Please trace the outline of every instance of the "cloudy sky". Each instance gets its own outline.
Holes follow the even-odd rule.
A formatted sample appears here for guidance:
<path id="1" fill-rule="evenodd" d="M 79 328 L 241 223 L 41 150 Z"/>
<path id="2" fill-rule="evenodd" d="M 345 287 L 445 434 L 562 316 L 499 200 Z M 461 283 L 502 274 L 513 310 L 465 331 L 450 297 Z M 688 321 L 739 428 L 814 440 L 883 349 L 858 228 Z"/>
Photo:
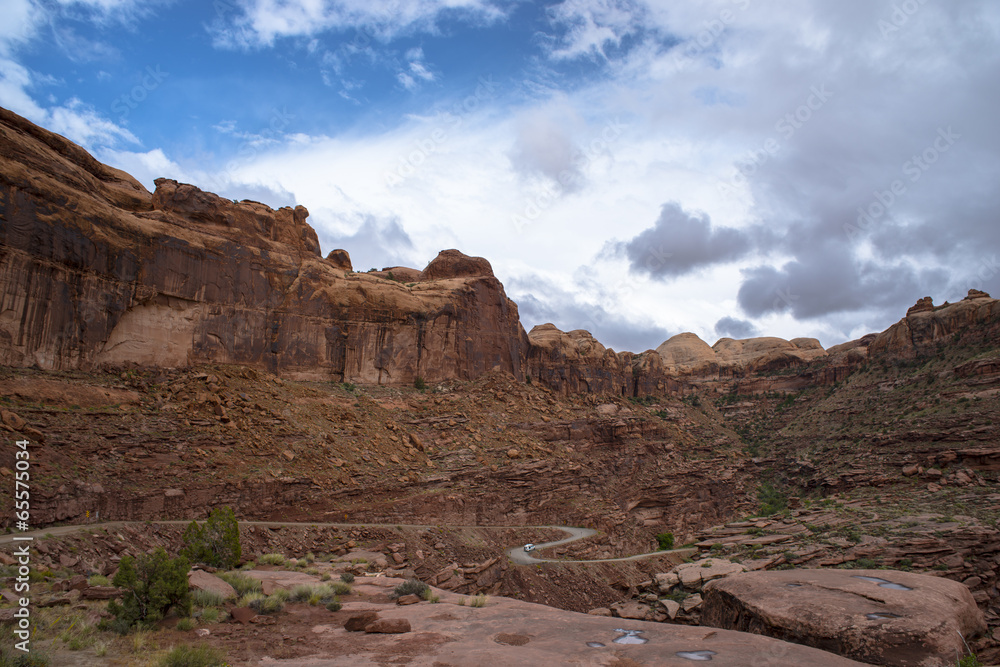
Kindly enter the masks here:
<path id="1" fill-rule="evenodd" d="M 0 104 L 80 143 L 104 161 L 127 170 L 149 187 L 162 175 L 234 198 L 308 207 L 325 252 L 346 247 L 358 271 L 401 264 L 421 268 L 444 247 L 486 257 L 520 308 L 525 328 L 549 321 L 566 330 L 585 328 L 614 349 L 645 350 L 682 331 L 693 331 L 711 344 L 721 336 L 817 336 L 826 347 L 888 326 L 921 296 L 954 301 L 972 287 L 1000 293 L 1000 4 L 992 0 L 568 0 L 557 2 L 479 0 L 0 0 Z"/>

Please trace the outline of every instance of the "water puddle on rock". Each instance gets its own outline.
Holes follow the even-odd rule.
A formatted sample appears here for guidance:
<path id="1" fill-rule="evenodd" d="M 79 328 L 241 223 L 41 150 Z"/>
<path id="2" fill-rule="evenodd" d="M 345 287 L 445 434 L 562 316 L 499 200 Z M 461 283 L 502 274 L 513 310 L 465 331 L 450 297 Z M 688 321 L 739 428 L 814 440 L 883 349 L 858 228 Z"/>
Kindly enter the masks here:
<path id="1" fill-rule="evenodd" d="M 708 650 L 700 650 L 698 651 L 682 651 L 675 653 L 676 656 L 682 658 L 693 661 L 712 661 L 712 656 L 717 655 L 716 652 Z"/>
<path id="2" fill-rule="evenodd" d="M 888 619 L 901 618 L 901 616 L 893 613 L 885 612 L 877 612 L 875 613 L 870 613 L 866 614 L 866 618 L 870 620 L 879 620 Z"/>
<path id="3" fill-rule="evenodd" d="M 602 648 L 606 647 L 606 645 L 600 642 L 592 641 L 591 642 L 587 642 L 587 646 L 591 648 Z"/>
<path id="4" fill-rule="evenodd" d="M 889 582 L 879 584 L 879 588 L 880 587 L 893 590 L 910 591 L 914 589 L 897 583 Z"/>
<path id="5" fill-rule="evenodd" d="M 620 644 L 643 644 L 648 643 L 649 639 L 637 636 L 645 632 L 641 630 L 631 630 L 617 629 L 614 631 L 624 633 L 623 635 L 613 640 L 613 643 Z"/>
<path id="6" fill-rule="evenodd" d="M 793 583 L 786 584 L 786 587 L 793 588 L 798 588 L 804 586 L 801 584 L 794 583 Z"/>
<path id="7" fill-rule="evenodd" d="M 909 591 L 913 590 L 912 588 L 880 578 L 860 575 L 853 575 L 853 578 L 855 578 L 870 582 L 875 583 L 880 587 L 893 590 Z"/>

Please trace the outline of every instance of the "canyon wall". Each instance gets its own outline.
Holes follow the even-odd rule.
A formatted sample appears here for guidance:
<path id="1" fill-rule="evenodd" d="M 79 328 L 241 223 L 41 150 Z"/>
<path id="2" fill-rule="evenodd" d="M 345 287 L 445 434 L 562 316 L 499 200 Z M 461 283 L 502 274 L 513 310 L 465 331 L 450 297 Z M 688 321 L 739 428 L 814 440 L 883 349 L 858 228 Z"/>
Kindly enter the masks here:
<path id="1" fill-rule="evenodd" d="M 324 259 L 305 207 L 274 209 L 253 201 L 234 202 L 172 180 L 158 179 L 154 194 L 126 174 L 99 163 L 79 147 L 0 108 L 0 364 L 58 370 L 133 363 L 171 367 L 207 362 L 251 365 L 292 378 L 411 386 L 418 376 L 430 382 L 474 378 L 489 370 L 503 369 L 522 379 L 526 340 L 516 309 L 486 260 L 445 250 L 411 284 L 351 271 L 348 253 L 336 250 Z"/>

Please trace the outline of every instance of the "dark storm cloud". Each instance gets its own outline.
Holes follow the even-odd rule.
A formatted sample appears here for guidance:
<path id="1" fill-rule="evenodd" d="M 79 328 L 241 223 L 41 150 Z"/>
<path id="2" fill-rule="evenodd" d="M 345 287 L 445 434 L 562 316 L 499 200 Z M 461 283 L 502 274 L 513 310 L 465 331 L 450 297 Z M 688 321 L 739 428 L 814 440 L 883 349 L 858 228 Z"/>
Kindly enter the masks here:
<path id="1" fill-rule="evenodd" d="M 728 337 L 736 339 L 743 339 L 752 337 L 757 335 L 758 331 L 756 327 L 749 321 L 739 319 L 729 316 L 720 319 L 715 325 L 715 333 L 721 337 Z"/>
<path id="2" fill-rule="evenodd" d="M 629 241 L 612 245 L 613 252 L 624 252 L 633 271 L 648 274 L 655 278 L 674 278 L 706 266 L 738 259 L 749 253 L 752 248 L 751 237 L 743 231 L 730 228 L 713 228 L 709 216 L 700 212 L 687 212 L 675 201 L 663 205 L 660 215 L 653 227 L 645 230 Z"/>

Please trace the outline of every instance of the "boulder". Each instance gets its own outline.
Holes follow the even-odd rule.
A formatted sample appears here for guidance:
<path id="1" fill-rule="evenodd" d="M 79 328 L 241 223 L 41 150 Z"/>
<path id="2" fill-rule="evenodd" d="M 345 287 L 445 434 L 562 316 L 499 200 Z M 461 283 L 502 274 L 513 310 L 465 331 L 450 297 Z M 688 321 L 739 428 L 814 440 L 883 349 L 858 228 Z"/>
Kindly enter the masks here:
<path id="1" fill-rule="evenodd" d="M 677 602 L 669 599 L 660 600 L 659 604 L 670 620 L 675 620 L 681 609 L 681 605 Z"/>
<path id="2" fill-rule="evenodd" d="M 676 578 L 683 587 L 690 590 L 699 590 L 708 582 L 745 571 L 746 567 L 741 564 L 732 562 L 726 559 L 714 558 L 708 558 L 691 563 L 684 563 L 673 568 L 672 572 L 662 575 L 657 575 L 656 580 L 661 592 L 669 592 L 670 588 L 668 584 Z"/>
<path id="3" fill-rule="evenodd" d="M 621 618 L 637 620 L 647 620 L 651 617 L 652 613 L 649 605 L 643 604 L 633 601 L 626 601 L 613 604 L 610 609 L 614 615 Z"/>
<path id="4" fill-rule="evenodd" d="M 253 621 L 257 614 L 254 610 L 247 607 L 239 607 L 231 609 L 230 613 L 231 617 L 236 621 L 244 625 L 245 625 Z"/>
<path id="5" fill-rule="evenodd" d="M 236 591 L 230 584 L 218 577 L 202 570 L 193 570 L 188 573 L 189 587 L 196 590 L 210 591 L 219 594 L 225 599 L 236 598 Z"/>
<path id="6" fill-rule="evenodd" d="M 357 632 L 364 631 L 367 626 L 378 619 L 378 612 L 363 612 L 351 616 L 344 622 L 344 628 L 350 632 Z"/>
<path id="7" fill-rule="evenodd" d="M 986 630 L 985 621 L 968 588 L 961 583 L 933 576 L 886 570 L 786 570 L 741 573 L 705 585 L 701 624 L 720 628 L 761 634 L 815 647 L 863 662 L 904 667 L 954 664 L 956 656 L 964 655 L 963 637 L 970 640 Z"/>
<path id="8" fill-rule="evenodd" d="M 411 628 L 410 622 L 404 618 L 379 618 L 364 627 L 365 633 L 392 634 L 400 634 L 410 632 Z"/>
<path id="9" fill-rule="evenodd" d="M 421 273 L 420 280 L 425 281 L 467 277 L 494 277 L 490 263 L 482 257 L 470 257 L 455 249 L 448 249 L 440 252 L 436 258 L 429 263 Z"/>
<path id="10" fill-rule="evenodd" d="M 326 260 L 332 264 L 336 268 L 348 271 L 353 271 L 352 263 L 348 251 L 343 249 L 336 249 L 327 254 Z"/>

